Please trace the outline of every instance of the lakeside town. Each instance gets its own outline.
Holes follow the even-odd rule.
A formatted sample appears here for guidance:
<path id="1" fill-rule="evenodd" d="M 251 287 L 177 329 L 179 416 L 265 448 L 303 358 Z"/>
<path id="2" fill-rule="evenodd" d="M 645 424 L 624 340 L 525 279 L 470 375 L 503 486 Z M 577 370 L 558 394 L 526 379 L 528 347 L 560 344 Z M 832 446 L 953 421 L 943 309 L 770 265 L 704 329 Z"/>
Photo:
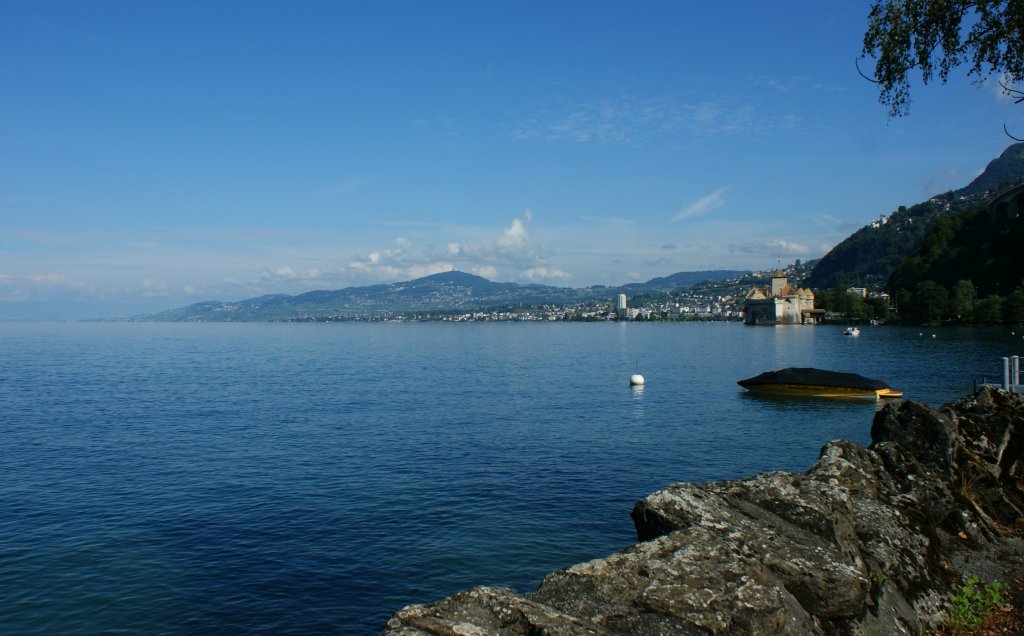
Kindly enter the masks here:
<path id="1" fill-rule="evenodd" d="M 288 322 L 346 322 L 353 321 L 376 322 L 528 322 L 677 321 L 698 321 L 791 323 L 795 324 L 846 321 L 846 315 L 814 307 L 814 295 L 810 290 L 794 288 L 789 282 L 805 270 L 798 265 L 779 270 L 753 272 L 737 278 L 699 284 L 687 289 L 672 292 L 644 293 L 631 297 L 624 293 L 568 304 L 525 304 L 475 309 L 440 309 L 409 311 L 386 311 L 363 314 L 344 313 L 311 315 L 289 318 Z M 855 298 L 879 300 L 887 306 L 889 301 L 888 294 L 872 292 L 863 287 L 850 287 L 845 292 Z M 787 316 L 784 306 L 795 308 Z"/>

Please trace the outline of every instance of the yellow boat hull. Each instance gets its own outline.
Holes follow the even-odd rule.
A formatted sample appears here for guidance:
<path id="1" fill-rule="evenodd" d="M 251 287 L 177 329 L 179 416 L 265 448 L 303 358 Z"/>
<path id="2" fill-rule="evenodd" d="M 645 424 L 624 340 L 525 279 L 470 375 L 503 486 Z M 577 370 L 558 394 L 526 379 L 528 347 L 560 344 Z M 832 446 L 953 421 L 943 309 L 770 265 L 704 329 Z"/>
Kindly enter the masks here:
<path id="1" fill-rule="evenodd" d="M 872 399 L 877 400 L 883 398 L 900 398 L 904 393 L 887 388 L 874 390 L 842 387 L 786 384 L 763 384 L 754 386 L 746 387 L 748 391 L 769 393 L 779 395 L 844 398 Z"/>

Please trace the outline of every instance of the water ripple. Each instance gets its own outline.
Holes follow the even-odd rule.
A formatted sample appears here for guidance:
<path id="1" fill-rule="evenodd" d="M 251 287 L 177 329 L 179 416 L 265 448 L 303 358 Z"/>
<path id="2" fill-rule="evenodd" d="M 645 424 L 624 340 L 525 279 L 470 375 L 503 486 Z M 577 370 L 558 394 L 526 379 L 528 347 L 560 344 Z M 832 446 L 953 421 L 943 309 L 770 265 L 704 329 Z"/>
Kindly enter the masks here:
<path id="1" fill-rule="evenodd" d="M 531 590 L 547 572 L 617 550 L 635 540 L 628 512 L 635 500 L 672 481 L 731 479 L 764 470 L 805 470 L 829 438 L 866 442 L 875 403 L 763 400 L 747 396 L 734 382 L 780 366 L 823 366 L 884 378 L 911 395 L 936 405 L 966 392 L 976 374 L 996 366 L 1018 341 L 998 330 L 951 330 L 926 340 L 905 329 L 868 329 L 854 345 L 833 329 L 751 329 L 733 325 L 316 325 L 2 324 L 0 328 L 0 431 L 6 443 L 0 464 L 0 622 L 9 633 L 39 634 L 150 633 L 377 633 L 390 612 L 407 603 L 427 601 L 482 583 Z M 638 362 L 649 383 L 640 391 L 625 384 Z"/>

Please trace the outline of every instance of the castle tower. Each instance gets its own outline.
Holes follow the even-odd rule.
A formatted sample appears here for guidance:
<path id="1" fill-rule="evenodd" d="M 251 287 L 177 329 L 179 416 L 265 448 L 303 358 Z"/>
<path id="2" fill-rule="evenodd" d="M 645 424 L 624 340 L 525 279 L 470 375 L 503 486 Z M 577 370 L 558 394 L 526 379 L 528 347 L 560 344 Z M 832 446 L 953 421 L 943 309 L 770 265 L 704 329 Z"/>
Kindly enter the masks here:
<path id="1" fill-rule="evenodd" d="M 773 273 L 771 288 L 771 296 L 776 297 L 780 296 L 782 291 L 788 284 L 788 279 L 785 273 L 779 270 Z"/>

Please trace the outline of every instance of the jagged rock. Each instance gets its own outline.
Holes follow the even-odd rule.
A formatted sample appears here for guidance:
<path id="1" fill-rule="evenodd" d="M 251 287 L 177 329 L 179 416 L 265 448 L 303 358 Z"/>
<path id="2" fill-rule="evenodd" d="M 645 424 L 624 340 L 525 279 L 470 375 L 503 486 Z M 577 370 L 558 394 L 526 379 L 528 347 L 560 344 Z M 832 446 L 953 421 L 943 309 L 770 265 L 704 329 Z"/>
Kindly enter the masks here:
<path id="1" fill-rule="evenodd" d="M 696 530 L 676 533 L 638 545 L 609 557 L 575 566 L 548 576 L 531 598 L 605 626 L 617 633 L 716 634 L 745 634 L 774 633 L 786 626 L 808 633 L 814 633 L 814 622 L 786 592 L 774 585 L 753 549 L 724 539 L 718 533 Z"/>
<path id="2" fill-rule="evenodd" d="M 859 634 L 863 633 L 924 634 L 939 628 L 949 583 L 959 577 L 958 568 L 995 579 L 1007 564 L 1024 573 L 1024 545 L 1011 530 L 1021 524 L 1024 502 L 1021 433 L 1024 428 L 1024 399 L 987 387 L 938 411 L 913 401 L 888 404 L 874 416 L 870 448 L 842 440 L 825 444 L 815 465 L 803 474 L 767 473 L 736 481 L 671 485 L 639 501 L 631 514 L 641 543 L 613 555 L 550 574 L 534 593 L 524 595 L 500 588 L 478 588 L 431 604 L 410 606 L 392 616 L 385 634 Z"/>
<path id="3" fill-rule="evenodd" d="M 478 587 L 466 592 L 459 593 L 434 604 L 406 606 L 389 620 L 385 633 L 395 636 L 437 635 L 442 636 L 483 636 L 489 634 L 526 635 L 546 634 L 608 635 L 613 633 L 601 626 L 560 612 L 551 607 L 529 600 L 507 588 Z"/>
<path id="4" fill-rule="evenodd" d="M 872 425 L 871 434 L 874 443 L 889 441 L 897 443 L 909 452 L 917 461 L 933 470 L 939 471 L 947 475 L 951 475 L 953 467 L 952 451 L 956 444 L 956 432 L 955 415 L 948 409 L 936 411 L 921 403 L 913 400 L 908 400 L 897 405 L 890 403 L 883 408 L 875 418 Z"/>

